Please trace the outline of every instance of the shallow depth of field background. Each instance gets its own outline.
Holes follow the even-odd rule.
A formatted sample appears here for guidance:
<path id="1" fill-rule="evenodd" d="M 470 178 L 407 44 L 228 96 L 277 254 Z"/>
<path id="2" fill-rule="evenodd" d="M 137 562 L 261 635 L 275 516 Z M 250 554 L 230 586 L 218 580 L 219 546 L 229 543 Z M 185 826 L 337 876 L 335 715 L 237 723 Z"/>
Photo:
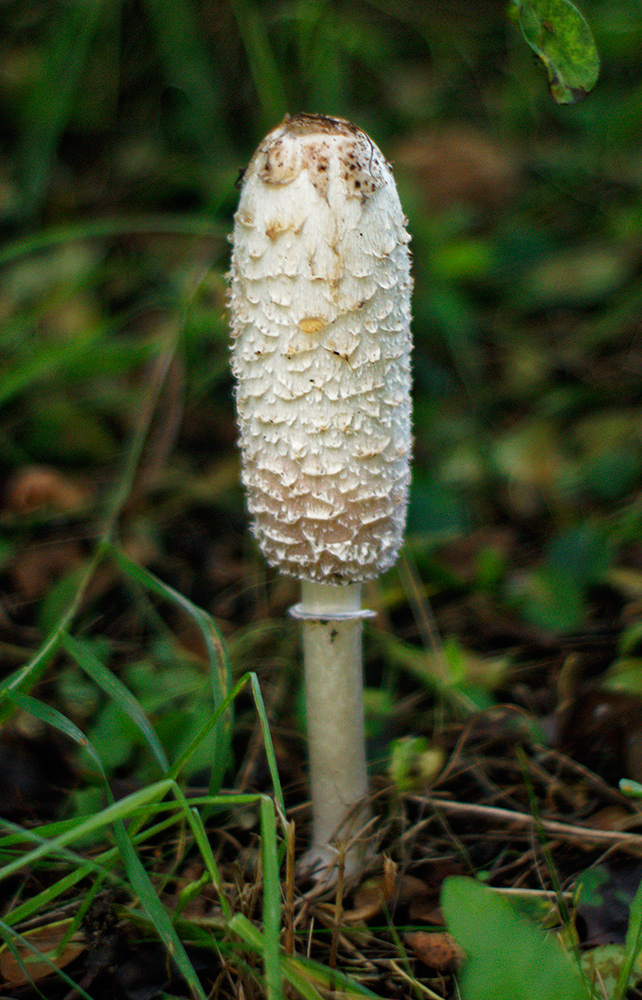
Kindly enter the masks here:
<path id="1" fill-rule="evenodd" d="M 582 0 L 603 63 L 597 87 L 582 103 L 560 107 L 550 96 L 544 71 L 498 0 L 269 3 L 247 0 L 86 0 L 4 0 L 0 19 L 0 680 L 28 666 L 28 691 L 88 736 L 116 798 L 145 787 L 192 747 L 212 711 L 207 649 L 194 607 L 214 618 L 233 678 L 257 671 L 288 806 L 301 807 L 306 795 L 298 637 L 285 609 L 297 599 L 296 584 L 267 570 L 250 537 L 238 476 L 225 295 L 235 183 L 261 137 L 289 111 L 345 116 L 369 133 L 392 162 L 414 242 L 415 456 L 406 559 L 366 593 L 379 618 L 366 640 L 367 723 L 373 775 L 414 789 L 417 760 L 390 769 L 403 737 L 419 736 L 418 759 L 432 746 L 437 774 L 451 723 L 505 702 L 529 720 L 531 736 L 562 749 L 614 788 L 621 777 L 642 780 L 642 132 L 642 10 L 637 0 Z M 59 729 L 9 699 L 0 736 L 0 817 L 26 825 L 93 815 L 106 804 L 101 770 Z M 219 730 L 198 741 L 180 775 L 187 787 L 264 788 L 268 784 L 254 702 L 244 691 L 226 742 Z M 101 668 L 131 691 L 152 721 L 161 754 L 137 728 Z M 163 584 L 155 593 L 143 570 Z"/>

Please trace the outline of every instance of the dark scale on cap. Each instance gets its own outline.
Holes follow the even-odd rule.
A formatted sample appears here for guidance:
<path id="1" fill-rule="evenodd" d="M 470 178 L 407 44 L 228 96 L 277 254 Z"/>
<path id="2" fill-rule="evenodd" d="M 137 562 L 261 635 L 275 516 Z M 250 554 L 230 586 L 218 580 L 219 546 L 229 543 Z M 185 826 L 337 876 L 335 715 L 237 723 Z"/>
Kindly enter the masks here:
<path id="1" fill-rule="evenodd" d="M 282 123 L 290 133 L 302 135 L 324 132 L 331 134 L 354 135 L 363 135 L 360 129 L 347 120 L 316 114 L 301 113 L 291 117 L 287 116 Z"/>
<path id="2" fill-rule="evenodd" d="M 261 144 L 257 151 L 257 172 L 264 182 L 271 185 L 283 185 L 292 182 L 301 170 L 305 170 L 315 187 L 323 196 L 327 195 L 330 172 L 330 159 L 338 152 L 340 176 L 344 182 L 348 196 L 357 197 L 364 201 L 386 182 L 385 172 L 389 166 L 367 135 L 353 124 L 340 118 L 302 113 L 291 118 L 287 117 Z M 291 142 L 297 139 L 302 140 L 300 144 Z"/>
<path id="3" fill-rule="evenodd" d="M 343 170 L 343 178 L 347 188 L 364 199 L 370 196 L 385 180 L 380 156 L 370 142 L 366 141 L 355 143 L 345 154 L 342 160 Z"/>

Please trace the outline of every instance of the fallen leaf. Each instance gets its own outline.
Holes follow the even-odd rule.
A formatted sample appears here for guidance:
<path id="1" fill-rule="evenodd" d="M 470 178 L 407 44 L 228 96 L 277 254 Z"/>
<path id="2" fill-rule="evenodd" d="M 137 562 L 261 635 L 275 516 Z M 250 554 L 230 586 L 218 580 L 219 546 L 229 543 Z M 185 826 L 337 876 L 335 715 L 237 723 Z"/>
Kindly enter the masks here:
<path id="1" fill-rule="evenodd" d="M 85 950 L 86 944 L 82 931 L 76 931 L 58 953 L 72 922 L 70 918 L 22 934 L 25 943 L 18 941 L 13 944 L 15 954 L 4 944 L 0 949 L 0 975 L 5 983 L 14 986 L 23 985 L 31 981 L 36 982 L 67 966 Z"/>
<path id="2" fill-rule="evenodd" d="M 631 821 L 638 818 L 632 815 L 630 810 L 615 804 L 611 804 L 587 817 L 583 820 L 583 825 L 594 829 L 614 831 L 615 830 L 624 830 L 631 825 Z"/>
<path id="3" fill-rule="evenodd" d="M 383 876 L 363 882 L 355 893 L 354 907 L 344 915 L 350 923 L 364 922 L 374 918 L 380 913 L 386 901 Z"/>
<path id="4" fill-rule="evenodd" d="M 416 956 L 425 964 L 431 968 L 443 972 L 449 972 L 455 970 L 463 961 L 464 953 L 450 933 L 444 932 L 419 931 L 405 934 L 405 940 Z"/>
<path id="5" fill-rule="evenodd" d="M 34 466 L 20 468 L 8 482 L 5 492 L 5 504 L 8 509 L 16 513 L 23 514 L 33 513 L 45 509 L 62 513 L 72 513 L 86 505 L 91 495 L 90 490 L 57 470 L 46 466 Z"/>

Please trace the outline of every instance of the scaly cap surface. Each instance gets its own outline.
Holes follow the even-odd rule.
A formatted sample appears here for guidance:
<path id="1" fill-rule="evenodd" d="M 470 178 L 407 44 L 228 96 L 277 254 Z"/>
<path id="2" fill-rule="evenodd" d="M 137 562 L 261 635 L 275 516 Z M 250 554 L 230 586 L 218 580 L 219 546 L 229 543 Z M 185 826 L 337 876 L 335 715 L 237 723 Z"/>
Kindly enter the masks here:
<path id="1" fill-rule="evenodd" d="M 342 584 L 374 577 L 394 564 L 403 540 L 410 475 L 411 423 L 410 376 L 410 278 L 409 238 L 390 166 L 367 134 L 343 119 L 303 114 L 286 120 L 263 139 L 245 172 L 235 220 L 229 298 L 233 339 L 232 368 L 237 381 L 236 398 L 244 483 L 255 536 L 269 564 L 302 580 Z"/>

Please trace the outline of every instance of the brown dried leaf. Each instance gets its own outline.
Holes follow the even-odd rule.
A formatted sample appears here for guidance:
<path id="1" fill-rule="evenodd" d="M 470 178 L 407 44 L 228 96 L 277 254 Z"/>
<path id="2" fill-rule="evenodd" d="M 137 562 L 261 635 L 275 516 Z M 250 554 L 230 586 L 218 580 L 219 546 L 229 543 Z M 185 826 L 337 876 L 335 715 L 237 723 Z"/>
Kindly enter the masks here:
<path id="1" fill-rule="evenodd" d="M 14 986 L 22 985 L 31 981 L 36 982 L 54 973 L 50 963 L 57 968 L 63 968 L 69 964 L 85 950 L 86 944 L 83 933 L 77 931 L 64 946 L 59 954 L 57 953 L 69 929 L 71 918 L 29 931 L 23 935 L 28 945 L 18 943 L 14 946 L 20 960 L 4 945 L 0 951 L 0 975 L 4 983 Z M 48 963 L 44 956 L 49 959 Z"/>
<path id="2" fill-rule="evenodd" d="M 355 894 L 353 909 L 345 913 L 345 918 L 351 923 L 365 922 L 372 919 L 380 913 L 386 901 L 383 877 L 380 876 L 369 880 L 360 885 Z"/>
<path id="3" fill-rule="evenodd" d="M 428 887 L 424 881 L 416 877 L 409 875 L 405 875 L 399 879 L 395 888 L 394 900 L 398 904 L 405 905 L 412 904 L 420 899 L 425 899 L 428 893 Z"/>
<path id="4" fill-rule="evenodd" d="M 420 931 L 405 934 L 405 940 L 417 957 L 425 964 L 431 968 L 443 972 L 454 971 L 463 961 L 464 955 L 462 950 L 449 932 L 428 932 Z"/>
<path id="5" fill-rule="evenodd" d="M 632 816 L 630 809 L 615 804 L 610 804 L 582 820 L 584 825 L 593 829 L 615 831 L 629 828 L 633 822 L 639 822 L 639 816 Z"/>
<path id="6" fill-rule="evenodd" d="M 74 481 L 57 470 L 46 466 L 25 466 L 17 471 L 9 481 L 5 493 L 5 505 L 10 511 L 20 514 L 28 514 L 45 509 L 68 514 L 78 510 L 87 504 L 91 496 L 89 488 Z"/>

